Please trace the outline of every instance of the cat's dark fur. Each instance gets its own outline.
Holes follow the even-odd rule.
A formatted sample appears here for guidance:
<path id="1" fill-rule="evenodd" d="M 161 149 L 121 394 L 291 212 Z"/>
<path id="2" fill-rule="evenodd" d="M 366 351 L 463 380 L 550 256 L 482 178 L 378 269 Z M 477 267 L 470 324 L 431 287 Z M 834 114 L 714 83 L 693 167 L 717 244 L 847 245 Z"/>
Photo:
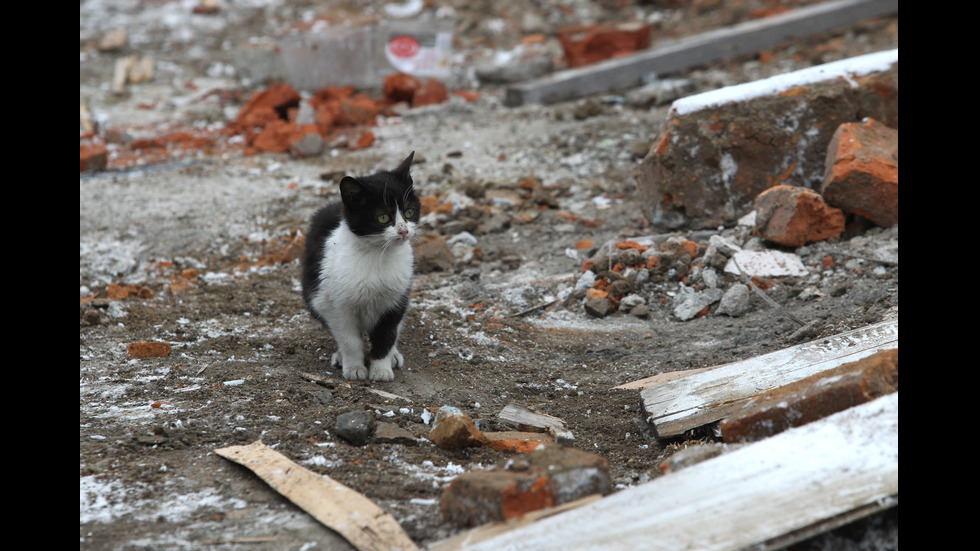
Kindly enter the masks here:
<path id="1" fill-rule="evenodd" d="M 333 365 L 342 367 L 344 378 L 351 380 L 368 379 L 387 382 L 394 378 L 393 370 L 405 363 L 397 348 L 402 322 L 407 309 L 414 264 L 412 242 L 420 216 L 420 202 L 416 195 L 409 170 L 414 156 L 413 151 L 396 169 L 358 178 L 345 175 L 340 184 L 342 201 L 330 204 L 315 213 L 307 236 L 303 260 L 302 294 L 309 311 L 332 333 L 338 349 L 332 358 Z M 368 335 L 371 345 L 369 357 L 364 357 L 363 334 Z"/>

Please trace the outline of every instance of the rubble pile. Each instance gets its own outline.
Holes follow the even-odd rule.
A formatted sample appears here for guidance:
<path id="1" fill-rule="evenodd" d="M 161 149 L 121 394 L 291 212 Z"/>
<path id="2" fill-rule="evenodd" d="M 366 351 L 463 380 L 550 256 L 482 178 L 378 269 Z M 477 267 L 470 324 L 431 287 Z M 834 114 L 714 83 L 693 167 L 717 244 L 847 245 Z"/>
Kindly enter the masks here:
<path id="1" fill-rule="evenodd" d="M 606 496 L 897 391 L 897 349 L 761 394 L 724 419 L 667 439 L 658 434 L 632 384 L 660 375 L 686 377 L 786 345 L 827 337 L 898 312 L 898 50 L 835 61 L 853 46 L 853 32 L 696 70 L 625 91 L 557 105 L 507 106 L 498 86 L 624 56 L 685 34 L 784 11 L 802 2 L 704 2 L 540 3 L 444 2 L 405 1 L 321 14 L 307 3 L 270 2 L 261 9 L 220 2 L 146 4 L 142 30 L 86 32 L 82 77 L 100 83 L 84 89 L 80 125 L 81 219 L 82 482 L 138 487 L 148 494 L 180 472 L 184 492 L 205 495 L 220 478 L 224 500 L 189 521 L 167 517 L 165 505 L 137 536 L 149 541 L 179 524 L 183 541 L 210 542 L 215 529 L 254 544 L 275 530 L 255 521 L 273 517 L 246 472 L 226 471 L 212 453 L 215 446 L 261 440 L 314 471 L 328 472 L 389 510 L 417 542 L 429 544 L 465 529 L 518 520 L 528 513 Z M 389 385 L 345 380 L 328 363 L 334 343 L 301 307 L 296 275 L 310 212 L 339 196 L 338 180 L 407 147 L 417 149 L 412 172 L 422 205 L 412 300 L 400 346 L 408 361 Z M 454 21 L 454 73 L 446 79 L 393 71 L 369 88 L 343 84 L 301 90 L 264 65 L 278 48 L 265 34 L 320 32 L 335 25 L 430 13 Z M 83 488 L 83 541 L 121 541 L 115 526 L 85 514 L 100 507 Z M 321 528 L 287 518 L 274 543 L 329 543 Z M 895 23 L 869 22 L 889 43 L 898 41 Z M 165 27 L 183 20 L 208 41 Z M 117 173 L 160 164 L 168 175 Z M 182 55 L 200 66 L 191 73 L 175 66 Z M 173 36 L 151 53 L 149 36 Z"/>

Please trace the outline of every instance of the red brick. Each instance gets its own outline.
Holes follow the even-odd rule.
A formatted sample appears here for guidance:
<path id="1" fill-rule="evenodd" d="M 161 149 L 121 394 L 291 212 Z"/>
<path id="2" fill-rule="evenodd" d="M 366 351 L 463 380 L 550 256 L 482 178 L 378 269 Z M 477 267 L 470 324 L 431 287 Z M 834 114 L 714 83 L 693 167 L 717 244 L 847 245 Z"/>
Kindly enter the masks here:
<path id="1" fill-rule="evenodd" d="M 273 120 L 273 116 L 284 120 L 288 108 L 298 106 L 301 98 L 300 94 L 287 84 L 279 83 L 270 86 L 264 90 L 256 92 L 250 97 L 240 111 L 237 120 L 238 124 L 243 127 L 250 126 L 263 126 Z"/>
<path id="2" fill-rule="evenodd" d="M 440 509 L 445 519 L 458 525 L 473 526 L 495 521 L 502 521 L 517 517 L 529 512 L 564 503 L 597 493 L 604 495 L 611 491 L 608 462 L 600 456 L 583 451 L 554 444 L 512 460 L 504 470 L 472 471 L 459 476 L 451 482 L 440 499 Z"/>
<path id="3" fill-rule="evenodd" d="M 756 218 L 754 232 L 769 241 L 785 246 L 796 247 L 809 243 L 839 236 L 845 230 L 845 217 L 843 212 L 826 204 L 820 194 L 807 188 L 785 185 L 777 185 L 761 193 L 755 200 Z"/>
<path id="4" fill-rule="evenodd" d="M 252 144 L 255 149 L 268 152 L 284 152 L 289 151 L 291 146 L 304 136 L 311 133 L 318 134 L 320 130 L 316 124 L 299 125 L 281 119 L 277 119 L 266 126 L 256 137 Z"/>
<path id="5" fill-rule="evenodd" d="M 398 72 L 385 77 L 383 83 L 383 89 L 385 97 L 393 102 L 397 102 L 402 101 L 411 103 L 415 93 L 422 85 L 422 81 L 418 78 L 405 73 Z"/>
<path id="6" fill-rule="evenodd" d="M 413 107 L 438 104 L 444 102 L 448 99 L 448 92 L 445 86 L 439 81 L 433 78 L 429 78 L 415 91 L 411 103 Z"/>
<path id="7" fill-rule="evenodd" d="M 162 342 L 135 342 L 127 345 L 127 350 L 131 358 L 164 357 L 169 355 L 171 351 L 171 347 L 170 343 Z"/>
<path id="8" fill-rule="evenodd" d="M 624 23 L 620 24 L 570 25 L 559 28 L 558 33 L 568 66 L 573 68 L 636 52 L 648 48 L 650 43 L 650 33 L 652 26 L 648 24 Z"/>
<path id="9" fill-rule="evenodd" d="M 675 103 L 665 122 L 651 141 L 654 145 L 636 171 L 639 205 L 647 221 L 661 230 L 679 227 L 715 227 L 732 223 L 750 210 L 756 197 L 771 186 L 786 184 L 817 189 L 824 178 L 828 144 L 840 123 L 860 121 L 869 116 L 897 128 L 898 61 L 888 69 L 849 79 L 836 77 L 793 88 L 791 93 L 776 93 L 733 100 L 740 88 L 735 86 L 718 104 L 707 94 L 686 98 Z M 741 86 L 756 86 L 753 82 Z"/>
<path id="10" fill-rule="evenodd" d="M 879 226 L 888 227 L 898 224 L 898 132 L 870 118 L 862 122 L 841 124 L 834 134 L 828 149 L 821 193 L 827 202 L 847 212 L 859 215 L 870 220 Z"/>
<path id="11" fill-rule="evenodd" d="M 80 172 L 91 171 L 95 171 L 104 169 L 107 163 L 107 151 L 106 147 L 100 144 L 80 144 Z"/>
<path id="12" fill-rule="evenodd" d="M 724 442 L 730 443 L 755 441 L 816 420 L 898 390 L 898 348 L 879 352 L 867 357 L 812 376 L 757 396 L 742 408 L 721 422 L 720 426 Z"/>
<path id="13" fill-rule="evenodd" d="M 510 453 L 526 453 L 534 451 L 550 443 L 554 442 L 554 438 L 544 433 L 540 433 L 517 431 L 498 431 L 496 432 L 484 432 L 483 434 L 487 439 L 486 444 L 493 449 Z"/>

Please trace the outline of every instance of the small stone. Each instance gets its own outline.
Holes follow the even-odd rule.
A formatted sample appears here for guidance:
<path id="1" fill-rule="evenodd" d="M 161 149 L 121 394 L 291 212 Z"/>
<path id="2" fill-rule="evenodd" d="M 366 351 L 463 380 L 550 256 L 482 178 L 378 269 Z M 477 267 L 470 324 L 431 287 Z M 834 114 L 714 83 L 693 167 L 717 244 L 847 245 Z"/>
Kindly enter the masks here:
<path id="1" fill-rule="evenodd" d="M 710 288 L 702 291 L 695 291 L 691 290 L 682 292 L 675 296 L 673 301 L 674 315 L 679 319 L 683 321 L 688 321 L 703 314 L 710 305 L 720 300 L 724 293 L 721 289 L 714 288 Z"/>
<path id="2" fill-rule="evenodd" d="M 338 416 L 334 429 L 338 436 L 353 445 L 358 446 L 365 445 L 371 439 L 376 427 L 374 416 L 369 412 L 357 410 L 344 413 Z"/>
<path id="3" fill-rule="evenodd" d="M 593 317 L 603 318 L 611 312 L 612 308 L 612 303 L 606 298 L 595 298 L 587 301 L 585 304 L 585 310 L 587 314 Z"/>
<path id="4" fill-rule="evenodd" d="M 311 132 L 304 135 L 290 145 L 290 152 L 297 157 L 308 157 L 320 155 L 323 150 L 323 138 L 317 132 Z"/>
<path id="5" fill-rule="evenodd" d="M 645 304 L 641 304 L 634 307 L 630 310 L 630 314 L 636 317 L 645 319 L 649 317 L 650 311 L 649 307 Z"/>
<path id="6" fill-rule="evenodd" d="M 378 443 L 409 445 L 413 446 L 419 443 L 418 438 L 410 432 L 395 424 L 382 422 L 377 424 L 374 435 L 374 441 Z"/>
<path id="7" fill-rule="evenodd" d="M 722 296 L 716 313 L 730 316 L 737 317 L 749 311 L 751 294 L 749 287 L 741 283 L 736 283 Z"/>
<path id="8" fill-rule="evenodd" d="M 324 405 L 328 403 L 332 397 L 332 392 L 328 389 L 323 389 L 314 394 L 314 400 L 319 404 Z"/>

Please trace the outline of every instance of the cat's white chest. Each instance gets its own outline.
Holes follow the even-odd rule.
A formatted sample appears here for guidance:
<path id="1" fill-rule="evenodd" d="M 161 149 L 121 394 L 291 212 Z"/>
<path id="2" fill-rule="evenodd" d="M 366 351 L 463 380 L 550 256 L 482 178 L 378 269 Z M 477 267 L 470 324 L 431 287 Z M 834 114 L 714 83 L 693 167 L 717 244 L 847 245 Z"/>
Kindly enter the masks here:
<path id="1" fill-rule="evenodd" d="M 396 241 L 383 246 L 376 243 L 369 243 L 352 233 L 342 222 L 325 240 L 323 257 L 320 268 L 320 282 L 314 301 L 314 307 L 328 320 L 346 319 L 348 323 L 356 323 L 363 330 L 367 330 L 408 291 L 413 271 L 413 251 L 409 241 Z"/>

